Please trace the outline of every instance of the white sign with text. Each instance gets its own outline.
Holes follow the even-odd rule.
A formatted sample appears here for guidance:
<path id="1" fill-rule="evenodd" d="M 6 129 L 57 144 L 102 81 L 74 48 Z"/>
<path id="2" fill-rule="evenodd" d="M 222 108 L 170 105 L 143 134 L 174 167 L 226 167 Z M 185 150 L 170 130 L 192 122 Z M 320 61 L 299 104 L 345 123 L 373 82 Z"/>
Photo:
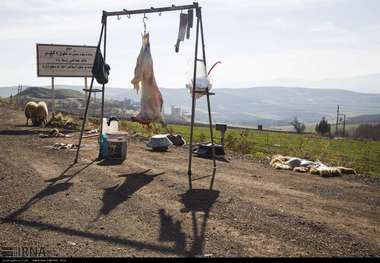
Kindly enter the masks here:
<path id="1" fill-rule="evenodd" d="M 37 75 L 40 77 L 91 77 L 92 73 L 91 72 L 96 53 L 96 46 L 61 45 L 53 44 L 37 44 Z"/>

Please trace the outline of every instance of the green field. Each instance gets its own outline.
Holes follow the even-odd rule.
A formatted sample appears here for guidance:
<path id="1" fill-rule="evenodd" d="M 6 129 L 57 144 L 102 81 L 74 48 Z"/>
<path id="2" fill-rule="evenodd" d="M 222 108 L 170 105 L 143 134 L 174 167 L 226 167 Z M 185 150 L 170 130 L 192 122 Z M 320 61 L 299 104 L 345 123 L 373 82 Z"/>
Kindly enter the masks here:
<path id="1" fill-rule="evenodd" d="M 380 141 L 364 141 L 348 139 L 331 139 L 311 134 L 299 134 L 252 130 L 234 128 L 230 129 L 226 132 L 225 143 L 226 149 L 248 155 L 253 158 L 264 158 L 276 154 L 296 156 L 313 160 L 319 160 L 327 164 L 331 165 L 351 167 L 357 170 L 359 173 L 374 176 L 380 176 Z M 165 131 L 157 126 L 151 131 L 145 130 L 140 124 L 123 121 L 121 123 L 121 129 L 131 132 L 139 133 L 145 136 L 149 136 L 155 133 L 165 133 Z M 206 127 L 194 127 L 194 138 L 195 142 L 202 142 L 209 141 L 209 129 Z M 181 125 L 168 125 L 170 131 L 176 134 L 181 134 L 188 142 L 189 136 L 189 127 Z M 216 142 L 220 142 L 220 132 L 214 130 Z"/>
<path id="2" fill-rule="evenodd" d="M 310 133 L 306 134 L 302 134 L 268 131 L 261 131 L 249 129 L 235 128 L 229 128 L 225 137 L 225 149 L 247 155 L 250 157 L 259 159 L 269 157 L 275 154 L 279 154 L 295 156 L 312 160 L 319 160 L 329 165 L 351 167 L 355 169 L 360 173 L 372 176 L 380 176 L 380 141 L 356 140 L 346 138 L 334 139 L 319 136 Z M 160 125 L 154 127 L 150 130 L 143 128 L 140 124 L 127 121 L 120 121 L 120 129 L 125 130 L 131 133 L 138 133 L 144 136 L 149 136 L 159 133 L 167 133 L 167 130 L 162 129 Z M 203 125 L 194 128 L 194 143 L 204 142 L 209 141 L 209 129 Z M 183 125 L 174 125 L 170 124 L 168 127 L 169 131 L 175 134 L 180 134 L 189 142 L 189 126 Z M 89 122 L 88 128 L 91 129 L 97 126 L 97 118 Z M 220 132 L 214 130 L 215 142 L 220 143 Z M 0 99 L 0 105 L 7 105 L 8 107 L 15 108 L 15 106 L 9 105 L 8 100 Z"/>

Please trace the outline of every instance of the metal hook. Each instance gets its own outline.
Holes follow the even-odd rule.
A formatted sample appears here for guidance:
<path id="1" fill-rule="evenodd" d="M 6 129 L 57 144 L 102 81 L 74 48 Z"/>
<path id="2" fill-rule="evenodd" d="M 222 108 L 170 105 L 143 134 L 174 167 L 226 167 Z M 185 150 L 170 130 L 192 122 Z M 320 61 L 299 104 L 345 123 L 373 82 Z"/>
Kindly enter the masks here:
<path id="1" fill-rule="evenodd" d="M 158 15 L 161 16 L 162 14 L 161 10 Z"/>
<path id="2" fill-rule="evenodd" d="M 143 21 L 144 27 L 144 34 L 146 34 L 146 25 L 145 20 L 149 18 L 145 16 L 147 15 L 144 13 Z"/>
<path id="3" fill-rule="evenodd" d="M 118 14 L 117 18 L 119 21 L 121 19 L 119 15 Z"/>
<path id="4" fill-rule="evenodd" d="M 130 18 L 132 16 L 130 14 L 126 14 L 127 16 L 127 18 Z M 123 9 L 124 12 L 127 13 L 129 11 L 127 9 Z"/>

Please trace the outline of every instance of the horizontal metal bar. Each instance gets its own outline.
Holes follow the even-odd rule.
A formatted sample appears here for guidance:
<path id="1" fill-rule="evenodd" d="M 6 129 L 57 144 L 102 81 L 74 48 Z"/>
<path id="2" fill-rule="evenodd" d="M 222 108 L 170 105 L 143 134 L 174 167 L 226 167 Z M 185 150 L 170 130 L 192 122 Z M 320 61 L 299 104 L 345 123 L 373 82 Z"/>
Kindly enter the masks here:
<path id="1" fill-rule="evenodd" d="M 125 15 L 138 14 L 142 14 L 160 12 L 174 11 L 191 9 L 195 8 L 195 9 L 199 7 L 197 2 L 195 2 L 191 5 L 176 6 L 174 4 L 172 7 L 168 7 L 156 8 L 152 7 L 149 9 L 143 9 L 129 10 L 125 9 L 122 11 L 113 11 L 111 12 L 103 11 L 103 15 L 108 17 L 109 16 L 118 16 Z"/>
<path id="2" fill-rule="evenodd" d="M 83 89 L 83 91 L 91 92 L 89 91 L 94 92 L 103 92 L 103 90 L 101 89 L 91 89 L 93 90 L 89 89 Z"/>
<path id="3" fill-rule="evenodd" d="M 206 95 L 207 93 L 207 91 L 195 91 L 196 94 L 202 94 Z M 208 92 L 208 95 L 214 95 L 216 94 L 212 92 Z"/>
<path id="4" fill-rule="evenodd" d="M 195 59 L 200 62 L 204 62 L 204 60 L 202 59 Z"/>

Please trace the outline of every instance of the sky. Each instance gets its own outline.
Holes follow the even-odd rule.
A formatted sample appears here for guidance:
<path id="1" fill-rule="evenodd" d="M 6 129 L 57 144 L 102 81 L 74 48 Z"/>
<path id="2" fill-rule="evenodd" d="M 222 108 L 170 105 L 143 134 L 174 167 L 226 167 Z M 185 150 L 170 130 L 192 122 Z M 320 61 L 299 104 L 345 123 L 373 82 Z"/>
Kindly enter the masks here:
<path id="1" fill-rule="evenodd" d="M 215 68 L 211 75 L 214 87 L 227 88 L 240 88 L 277 83 L 281 85 L 281 80 L 296 80 L 315 81 L 334 78 L 347 78 L 380 73 L 380 0 L 238 0 L 234 1 L 200 0 L 204 26 L 207 62 L 211 65 L 217 61 L 223 62 Z M 0 0 L 0 49 L 2 53 L 0 67 L 0 86 L 19 85 L 50 85 L 50 78 L 37 77 L 36 58 L 36 43 L 44 43 L 86 45 L 96 45 L 100 31 L 100 22 L 102 10 L 112 11 L 176 5 L 191 4 L 191 1 L 105 0 Z M 180 52 L 175 54 L 174 47 L 177 38 L 179 21 L 179 12 L 167 12 L 161 14 L 147 14 L 147 29 L 150 33 L 151 49 L 157 83 L 160 87 L 173 88 L 184 88 L 191 75 L 195 38 L 195 26 L 191 33 L 191 38 L 181 43 Z M 119 21 L 115 16 L 108 19 L 107 50 L 107 62 L 111 67 L 109 87 L 130 88 L 137 56 L 141 46 L 141 34 L 143 30 L 142 15 L 136 15 L 129 18 L 122 16 Z M 82 78 L 56 78 L 55 83 L 82 85 L 84 82 Z"/>

